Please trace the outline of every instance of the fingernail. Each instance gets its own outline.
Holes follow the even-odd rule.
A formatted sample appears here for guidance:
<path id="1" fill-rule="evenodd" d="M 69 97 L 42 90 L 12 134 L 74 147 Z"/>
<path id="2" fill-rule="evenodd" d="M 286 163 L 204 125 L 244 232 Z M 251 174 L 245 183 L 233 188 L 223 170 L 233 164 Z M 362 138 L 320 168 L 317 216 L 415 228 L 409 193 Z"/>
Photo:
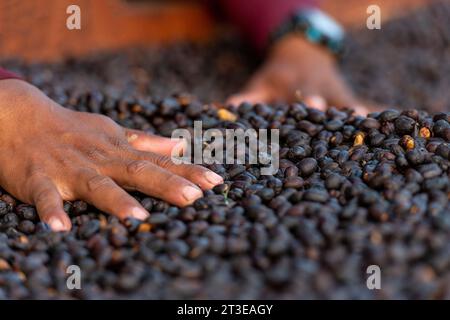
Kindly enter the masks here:
<path id="1" fill-rule="evenodd" d="M 309 105 L 314 108 L 321 109 L 326 108 L 327 102 L 326 104 L 326 100 L 322 97 L 318 96 L 309 96 L 309 97 L 305 99 L 306 104 Z"/>
<path id="2" fill-rule="evenodd" d="M 205 178 L 206 178 L 208 182 L 215 185 L 223 183 L 223 178 L 217 174 L 213 172 L 210 171 L 205 173 Z"/>
<path id="3" fill-rule="evenodd" d="M 183 189 L 182 193 L 184 197 L 187 201 L 192 201 L 196 199 L 201 197 L 203 194 L 201 190 L 197 188 L 190 186 L 185 186 Z"/>
<path id="4" fill-rule="evenodd" d="M 138 138 L 138 135 L 134 134 L 130 135 L 128 138 L 128 142 L 130 142 L 130 143 L 134 141 Z"/>
<path id="5" fill-rule="evenodd" d="M 172 141 L 176 142 L 176 143 L 172 149 L 172 151 L 171 151 L 173 156 L 179 157 L 183 156 L 185 151 L 187 147 L 187 141 L 184 139 L 173 139 Z"/>
<path id="6" fill-rule="evenodd" d="M 134 218 L 141 220 L 145 220 L 149 215 L 149 213 L 142 209 L 137 207 L 136 207 L 132 209 L 131 216 Z"/>
<path id="7" fill-rule="evenodd" d="M 63 223 L 59 218 L 53 217 L 49 219 L 48 224 L 54 232 L 55 231 L 64 231 L 65 229 L 65 227 Z"/>
<path id="8" fill-rule="evenodd" d="M 358 115 L 365 116 L 369 113 L 369 111 L 366 107 L 358 105 L 353 106 L 351 107 L 356 111 L 354 112 Z"/>

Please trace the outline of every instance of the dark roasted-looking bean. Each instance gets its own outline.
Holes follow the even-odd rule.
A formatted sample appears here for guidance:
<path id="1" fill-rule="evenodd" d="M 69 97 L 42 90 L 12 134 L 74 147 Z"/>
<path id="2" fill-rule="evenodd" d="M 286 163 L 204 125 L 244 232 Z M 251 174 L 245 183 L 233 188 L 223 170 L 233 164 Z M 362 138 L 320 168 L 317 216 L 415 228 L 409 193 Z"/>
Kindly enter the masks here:
<path id="1" fill-rule="evenodd" d="M 309 189 L 304 192 L 303 197 L 304 200 L 318 202 L 324 203 L 325 202 L 329 199 L 329 195 L 325 190 L 319 189 Z"/>
<path id="2" fill-rule="evenodd" d="M 386 110 L 382 112 L 379 116 L 379 120 L 383 122 L 390 122 L 396 119 L 400 114 L 397 110 L 395 110 L 389 109 L 391 110 Z"/>
<path id="3" fill-rule="evenodd" d="M 317 168 L 317 160 L 313 158 L 306 158 L 302 160 L 297 164 L 297 166 L 302 176 L 310 176 Z"/>
<path id="4" fill-rule="evenodd" d="M 9 205 L 5 202 L 1 200 L 0 201 L 0 217 L 3 216 L 8 213 L 10 209 Z"/>
<path id="5" fill-rule="evenodd" d="M 433 163 L 431 164 L 421 165 L 418 169 L 419 171 L 425 179 L 432 178 L 439 176 L 442 174 L 442 170 L 437 164 Z"/>
<path id="6" fill-rule="evenodd" d="M 416 123 L 414 120 L 409 117 L 402 115 L 400 115 L 395 121 L 395 128 L 399 134 L 403 135 L 412 133 L 415 127 Z"/>

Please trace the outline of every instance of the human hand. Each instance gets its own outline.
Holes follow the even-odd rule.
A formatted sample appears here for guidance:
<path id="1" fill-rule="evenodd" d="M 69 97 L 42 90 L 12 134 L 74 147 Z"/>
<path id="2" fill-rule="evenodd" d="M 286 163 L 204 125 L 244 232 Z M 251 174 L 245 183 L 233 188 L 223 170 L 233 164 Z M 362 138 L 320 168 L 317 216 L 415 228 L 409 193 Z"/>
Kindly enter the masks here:
<path id="1" fill-rule="evenodd" d="M 2 148 L 0 154 L 0 185 L 19 200 L 36 206 L 41 219 L 55 231 L 71 230 L 71 221 L 63 209 L 63 200 L 83 200 L 95 206 L 99 209 L 123 219 L 129 217 L 144 219 L 150 214 L 136 200 L 123 189 L 136 190 L 162 199 L 179 206 L 189 205 L 202 196 L 202 191 L 224 182 L 220 176 L 201 166 L 183 164 L 178 166 L 172 162 L 170 156 L 174 147 L 182 148 L 183 141 L 177 141 L 122 127 L 106 116 L 74 111 L 59 106 L 35 87 L 21 80 L 1 80 L 0 85 L 0 144 Z"/>
<path id="2" fill-rule="evenodd" d="M 356 113 L 365 114 L 375 109 L 361 103 L 354 95 L 339 73 L 333 56 L 326 50 L 303 39 L 296 35 L 287 35 L 275 43 L 262 67 L 256 72 L 242 91 L 230 97 L 228 103 L 236 106 L 245 101 L 252 103 L 282 101 L 289 102 L 298 99 L 296 95 L 300 94 L 305 103 L 312 107 L 324 110 L 329 106 L 348 107 L 355 109 Z"/>

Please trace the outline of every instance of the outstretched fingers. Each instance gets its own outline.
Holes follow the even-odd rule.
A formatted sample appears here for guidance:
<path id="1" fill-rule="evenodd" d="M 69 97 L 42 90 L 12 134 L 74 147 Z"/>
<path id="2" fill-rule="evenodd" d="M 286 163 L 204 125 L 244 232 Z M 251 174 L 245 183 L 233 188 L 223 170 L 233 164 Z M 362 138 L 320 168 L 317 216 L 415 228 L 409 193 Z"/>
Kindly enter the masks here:
<path id="1" fill-rule="evenodd" d="M 86 169 L 79 172 L 79 182 L 75 192 L 79 197 L 103 211 L 116 216 L 121 219 L 132 218 L 143 220 L 147 218 L 149 214 L 140 204 L 137 200 L 116 184 L 110 177 L 102 175 L 94 171 Z"/>
<path id="2" fill-rule="evenodd" d="M 170 203 L 180 206 L 185 206 L 191 204 L 197 199 L 203 196 L 201 189 L 196 184 L 157 165 L 149 161 L 143 160 L 122 160 L 112 163 L 108 169 L 108 174 L 115 181 L 126 189 L 137 190 L 144 193 L 164 200 Z"/>
<path id="3" fill-rule="evenodd" d="M 139 151 L 135 152 L 137 159 L 147 161 L 172 173 L 188 180 L 199 186 L 202 190 L 208 190 L 212 188 L 216 185 L 223 183 L 223 179 L 221 176 L 206 168 L 198 165 L 188 164 L 177 164 L 169 157 L 162 155 L 155 154 L 150 152 L 142 152 Z"/>
<path id="4" fill-rule="evenodd" d="M 48 224 L 53 231 L 67 231 L 71 229 L 71 222 L 63 207 L 63 200 L 58 190 L 52 181 L 48 178 L 44 176 L 34 178 L 31 184 L 30 184 L 32 192 L 32 200 L 37 209 L 39 215 L 42 221 Z"/>

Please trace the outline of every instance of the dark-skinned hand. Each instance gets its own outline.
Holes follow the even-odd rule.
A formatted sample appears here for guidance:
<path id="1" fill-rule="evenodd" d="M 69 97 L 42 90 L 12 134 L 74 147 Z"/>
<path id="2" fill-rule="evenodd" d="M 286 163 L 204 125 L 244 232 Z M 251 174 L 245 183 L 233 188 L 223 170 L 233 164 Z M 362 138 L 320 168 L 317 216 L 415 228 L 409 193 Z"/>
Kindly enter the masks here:
<path id="1" fill-rule="evenodd" d="M 336 64 L 336 58 L 325 49 L 320 46 L 310 43 L 298 35 L 287 35 L 274 44 L 269 51 L 267 58 L 262 66 L 251 78 L 242 91 L 230 97 L 227 102 L 235 106 L 245 101 L 250 103 L 291 102 L 299 99 L 298 94 L 310 106 L 324 111 L 328 106 L 345 107 L 351 107 L 359 114 L 365 114 L 376 109 L 357 99 L 340 74 Z"/>
<path id="2" fill-rule="evenodd" d="M 26 203 L 35 205 L 41 220 L 47 223 L 55 231 L 65 231 L 71 229 L 71 221 L 63 209 L 63 200 L 83 200 L 103 211 L 123 219 L 131 217 L 143 220 L 150 214 L 135 199 L 124 190 L 136 190 L 161 199 L 178 206 L 187 206 L 203 195 L 201 189 L 205 190 L 223 182 L 220 176 L 201 166 L 184 164 L 176 166 L 169 157 L 174 147 L 182 149 L 183 141 L 178 141 L 124 128 L 105 116 L 69 110 L 57 104 L 35 87 L 21 80 L 1 80 L 0 85 L 0 186 L 18 199 Z"/>

